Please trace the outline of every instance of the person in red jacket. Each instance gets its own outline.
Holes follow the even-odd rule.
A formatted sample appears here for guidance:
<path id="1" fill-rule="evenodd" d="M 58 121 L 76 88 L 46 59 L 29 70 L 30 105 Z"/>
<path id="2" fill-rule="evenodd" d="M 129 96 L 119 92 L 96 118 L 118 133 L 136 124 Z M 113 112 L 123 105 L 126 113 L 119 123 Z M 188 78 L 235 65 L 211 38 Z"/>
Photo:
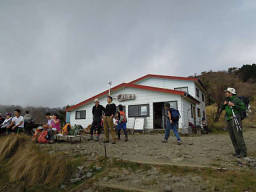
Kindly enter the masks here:
<path id="1" fill-rule="evenodd" d="M 127 121 L 126 115 L 123 109 L 123 107 L 124 106 L 120 105 L 118 107 L 119 112 L 118 110 L 117 118 L 118 122 L 117 120 L 117 130 L 118 140 L 120 140 L 121 130 L 123 130 L 125 136 L 125 140 L 127 143 L 128 139 L 127 126 L 126 127 Z"/>

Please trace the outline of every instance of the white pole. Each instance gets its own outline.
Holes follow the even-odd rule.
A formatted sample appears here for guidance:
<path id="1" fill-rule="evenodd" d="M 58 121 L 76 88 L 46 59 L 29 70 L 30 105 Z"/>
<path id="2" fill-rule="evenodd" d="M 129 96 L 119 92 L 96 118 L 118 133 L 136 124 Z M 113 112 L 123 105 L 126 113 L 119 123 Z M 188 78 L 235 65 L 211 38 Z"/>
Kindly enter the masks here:
<path id="1" fill-rule="evenodd" d="M 109 89 L 109 97 L 111 95 L 111 91 L 112 81 L 108 81 Z"/>

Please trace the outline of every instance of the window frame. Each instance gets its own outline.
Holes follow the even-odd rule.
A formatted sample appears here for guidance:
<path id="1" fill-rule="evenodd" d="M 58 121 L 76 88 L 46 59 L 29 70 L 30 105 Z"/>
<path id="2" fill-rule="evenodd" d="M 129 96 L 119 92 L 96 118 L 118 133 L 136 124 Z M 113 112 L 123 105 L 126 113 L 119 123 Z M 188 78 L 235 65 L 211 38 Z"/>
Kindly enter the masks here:
<path id="1" fill-rule="evenodd" d="M 201 118 L 201 109 L 199 108 L 197 108 L 197 114 L 198 118 Z"/>
<path id="2" fill-rule="evenodd" d="M 203 92 L 202 93 L 202 101 L 205 102 L 205 96 Z"/>
<path id="3" fill-rule="evenodd" d="M 128 118 L 145 117 L 149 117 L 150 115 L 150 105 L 148 104 L 136 104 L 134 105 L 128 105 Z M 134 107 L 137 106 L 138 108 L 138 115 L 130 115 L 130 107 Z M 141 115 L 141 107 L 143 107 L 146 106 L 147 108 L 147 114 L 145 115 Z"/>
<path id="4" fill-rule="evenodd" d="M 181 89 L 186 88 L 187 92 L 186 90 L 186 93 L 189 93 L 188 88 L 188 86 L 183 86 L 185 87 L 177 87 L 173 89 L 177 91 L 183 91 L 178 89 Z"/>
<path id="5" fill-rule="evenodd" d="M 196 95 L 199 99 L 200 95 L 200 89 L 196 87 Z"/>
<path id="6" fill-rule="evenodd" d="M 80 111 L 75 111 L 75 119 L 77 120 L 86 119 L 86 110 L 78 110 Z M 84 112 L 85 113 L 85 117 L 83 117 L 85 118 L 81 117 L 81 112 Z M 80 113 L 80 117 L 78 119 L 78 113 Z"/>

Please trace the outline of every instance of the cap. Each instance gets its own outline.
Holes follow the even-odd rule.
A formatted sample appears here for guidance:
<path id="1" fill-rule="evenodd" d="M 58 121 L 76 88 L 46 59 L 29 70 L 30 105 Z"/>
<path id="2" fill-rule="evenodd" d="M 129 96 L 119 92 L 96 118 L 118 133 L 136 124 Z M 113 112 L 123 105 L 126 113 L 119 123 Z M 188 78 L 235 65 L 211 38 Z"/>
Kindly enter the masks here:
<path id="1" fill-rule="evenodd" d="M 98 99 L 97 97 L 94 101 L 95 103 L 100 101 Z"/>
<path id="2" fill-rule="evenodd" d="M 230 88 L 230 87 L 226 89 L 225 92 L 229 92 L 235 95 L 236 94 L 236 90 L 234 88 Z"/>

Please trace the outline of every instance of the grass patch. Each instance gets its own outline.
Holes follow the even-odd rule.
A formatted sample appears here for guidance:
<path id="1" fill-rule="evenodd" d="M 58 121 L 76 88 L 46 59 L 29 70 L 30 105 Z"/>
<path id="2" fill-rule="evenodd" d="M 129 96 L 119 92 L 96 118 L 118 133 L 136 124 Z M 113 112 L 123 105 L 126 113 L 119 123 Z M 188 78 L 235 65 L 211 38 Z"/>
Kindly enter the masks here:
<path id="1" fill-rule="evenodd" d="M 6 165 L 6 169 L 8 172 L 8 178 L 9 182 L 18 183 L 24 183 L 28 191 L 33 190 L 33 188 L 39 189 L 38 186 L 45 186 L 42 188 L 49 189 L 53 189 L 57 187 L 71 176 L 72 170 L 71 162 L 63 158 L 62 154 L 55 154 L 51 155 L 47 152 L 43 151 L 37 146 L 31 142 L 31 138 L 23 135 L 12 135 L 2 138 L 1 137 L 0 160 L 1 164 Z"/>

